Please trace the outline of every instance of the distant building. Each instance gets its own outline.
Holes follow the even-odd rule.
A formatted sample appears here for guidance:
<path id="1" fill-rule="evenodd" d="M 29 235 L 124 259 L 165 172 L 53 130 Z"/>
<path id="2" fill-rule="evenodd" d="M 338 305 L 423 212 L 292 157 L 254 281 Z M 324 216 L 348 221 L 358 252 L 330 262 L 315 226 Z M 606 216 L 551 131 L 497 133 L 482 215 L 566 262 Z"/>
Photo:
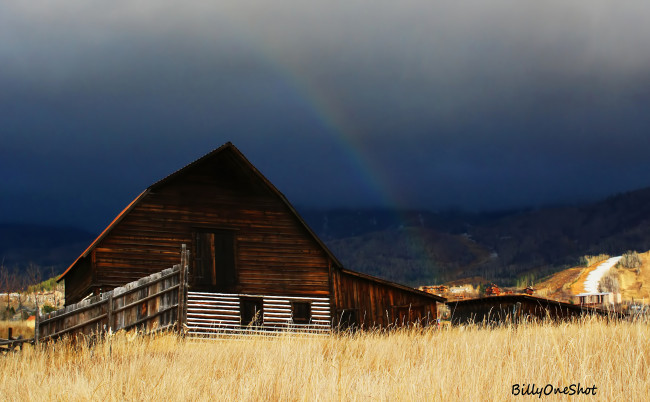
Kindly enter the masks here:
<path id="1" fill-rule="evenodd" d="M 496 295 L 473 299 L 447 302 L 453 324 L 478 323 L 499 323 L 533 319 L 541 319 L 562 320 L 589 314 L 606 315 L 608 311 L 600 308 L 588 306 L 582 306 L 524 294 L 510 294 L 508 295 Z"/>
<path id="2" fill-rule="evenodd" d="M 576 304 L 584 306 L 592 306 L 596 307 L 605 306 L 603 307 L 619 304 L 623 301 L 620 293 L 603 292 L 601 293 L 582 293 L 575 296 Z"/>
<path id="3" fill-rule="evenodd" d="M 434 294 L 445 298 L 449 300 L 461 300 L 476 297 L 477 293 L 473 286 L 470 283 L 465 285 L 453 286 L 450 287 L 445 285 L 436 285 L 420 286 L 418 289 L 428 293 Z"/>

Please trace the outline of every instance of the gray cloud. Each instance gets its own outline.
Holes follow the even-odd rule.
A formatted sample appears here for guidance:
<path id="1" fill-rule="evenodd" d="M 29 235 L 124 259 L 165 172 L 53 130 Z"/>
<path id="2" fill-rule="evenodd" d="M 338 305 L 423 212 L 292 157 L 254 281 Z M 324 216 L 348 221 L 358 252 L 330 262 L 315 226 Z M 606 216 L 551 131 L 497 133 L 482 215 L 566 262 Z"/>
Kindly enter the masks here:
<path id="1" fill-rule="evenodd" d="M 301 204 L 370 204 L 396 200 L 416 206 L 500 207 L 587 198 L 647 185 L 649 117 L 646 112 L 650 98 L 650 4 L 644 1 L 573 0 L 532 3 L 510 0 L 428 1 L 332 1 L 328 2 L 228 0 L 210 3 L 195 1 L 71 1 L 3 2 L 0 7 L 0 124 L 4 144 L 0 153 L 13 202 L 20 195 L 58 199 L 65 196 L 33 189 L 28 183 L 44 181 L 65 194 L 96 181 L 123 188 L 123 199 L 172 170 L 228 140 L 234 141 L 290 198 Z M 314 178 L 323 184 L 313 189 Z M 99 185 L 92 192 L 103 194 Z"/>

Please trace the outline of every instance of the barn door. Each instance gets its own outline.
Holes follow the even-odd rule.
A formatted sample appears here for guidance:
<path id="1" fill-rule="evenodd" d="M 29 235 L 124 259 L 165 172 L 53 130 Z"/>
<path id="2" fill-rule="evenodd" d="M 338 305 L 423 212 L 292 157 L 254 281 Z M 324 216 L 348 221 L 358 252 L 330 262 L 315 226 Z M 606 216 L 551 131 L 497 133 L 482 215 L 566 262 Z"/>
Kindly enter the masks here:
<path id="1" fill-rule="evenodd" d="M 203 231 L 195 233 L 195 261 L 193 269 L 192 282 L 193 289 L 217 292 L 234 292 L 237 284 L 235 249 L 235 242 L 234 233 L 230 231 Z"/>

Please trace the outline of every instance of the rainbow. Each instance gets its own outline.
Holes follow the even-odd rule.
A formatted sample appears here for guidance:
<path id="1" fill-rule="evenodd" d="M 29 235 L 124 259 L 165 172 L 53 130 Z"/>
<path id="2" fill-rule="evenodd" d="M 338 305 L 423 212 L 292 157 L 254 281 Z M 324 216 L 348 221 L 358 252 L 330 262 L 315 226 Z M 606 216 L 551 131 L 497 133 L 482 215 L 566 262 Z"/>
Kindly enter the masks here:
<path id="1" fill-rule="evenodd" d="M 330 95 L 326 89 L 319 87 L 305 76 L 283 67 L 277 69 L 284 72 L 283 77 L 286 83 L 297 97 L 305 101 L 314 115 L 335 138 L 338 145 L 354 168 L 360 173 L 364 182 L 375 196 L 380 206 L 388 207 L 394 211 L 399 222 L 407 222 L 406 216 L 402 216 L 399 211 L 406 209 L 407 202 L 399 196 L 399 192 L 392 189 L 389 181 L 381 179 L 385 176 L 385 169 L 391 168 L 373 158 L 366 150 L 367 146 L 363 142 L 364 135 L 339 105 L 334 96 Z M 437 261 L 427 240 L 419 231 L 403 231 L 406 243 L 411 245 L 408 250 L 419 254 L 429 261 Z"/>
<path id="2" fill-rule="evenodd" d="M 399 222 L 406 222 L 405 216 L 401 216 L 399 211 L 408 208 L 408 203 L 392 185 L 383 177 L 388 177 L 387 171 L 391 166 L 377 160 L 368 151 L 365 138 L 370 137 L 360 129 L 340 105 L 335 95 L 330 93 L 327 88 L 314 81 L 306 74 L 290 64 L 284 62 L 269 51 L 273 46 L 244 34 L 242 38 L 246 40 L 246 44 L 256 51 L 273 71 L 282 81 L 291 94 L 304 103 L 316 119 L 334 138 L 337 145 L 355 171 L 354 174 L 358 174 L 367 191 L 374 196 L 378 205 L 394 210 Z M 428 260 L 435 262 L 436 258 L 432 254 L 427 240 L 418 232 L 404 231 L 407 243 L 411 245 L 410 251 L 415 251 Z"/>

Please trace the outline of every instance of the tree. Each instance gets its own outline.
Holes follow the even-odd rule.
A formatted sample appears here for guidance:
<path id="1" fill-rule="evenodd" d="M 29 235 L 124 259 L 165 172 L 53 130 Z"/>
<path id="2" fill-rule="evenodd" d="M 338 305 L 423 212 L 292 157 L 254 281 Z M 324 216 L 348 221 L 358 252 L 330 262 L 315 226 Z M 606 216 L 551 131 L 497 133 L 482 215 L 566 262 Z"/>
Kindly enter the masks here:
<path id="1" fill-rule="evenodd" d="M 629 251 L 625 252 L 620 260 L 618 264 L 624 268 L 632 269 L 636 269 L 636 273 L 639 274 L 640 272 L 640 268 L 642 264 L 640 257 L 636 251 Z"/>
<path id="2" fill-rule="evenodd" d="M 4 264 L 4 258 L 2 262 L 0 265 L 0 291 L 7 294 L 7 303 L 6 305 L 8 309 L 10 299 L 9 298 L 9 274 L 7 269 Z"/>
<path id="3" fill-rule="evenodd" d="M 53 306 L 48 303 L 47 303 L 43 305 L 42 309 L 42 313 L 45 314 L 52 312 L 57 310 L 57 308 Z"/>
<path id="4" fill-rule="evenodd" d="M 613 293 L 617 293 L 620 291 L 620 287 L 618 279 L 618 274 L 614 270 L 610 270 L 600 281 L 599 286 L 599 291 L 604 293 L 609 292 Z"/>
<path id="5" fill-rule="evenodd" d="M 40 268 L 34 263 L 30 262 L 28 266 L 26 271 L 27 275 L 25 280 L 27 281 L 25 288 L 27 289 L 30 285 L 36 285 L 40 282 L 41 276 Z M 39 311 L 38 299 L 37 297 L 36 286 L 33 286 L 34 291 L 33 292 L 34 302 L 36 307 L 37 315 Z"/>

